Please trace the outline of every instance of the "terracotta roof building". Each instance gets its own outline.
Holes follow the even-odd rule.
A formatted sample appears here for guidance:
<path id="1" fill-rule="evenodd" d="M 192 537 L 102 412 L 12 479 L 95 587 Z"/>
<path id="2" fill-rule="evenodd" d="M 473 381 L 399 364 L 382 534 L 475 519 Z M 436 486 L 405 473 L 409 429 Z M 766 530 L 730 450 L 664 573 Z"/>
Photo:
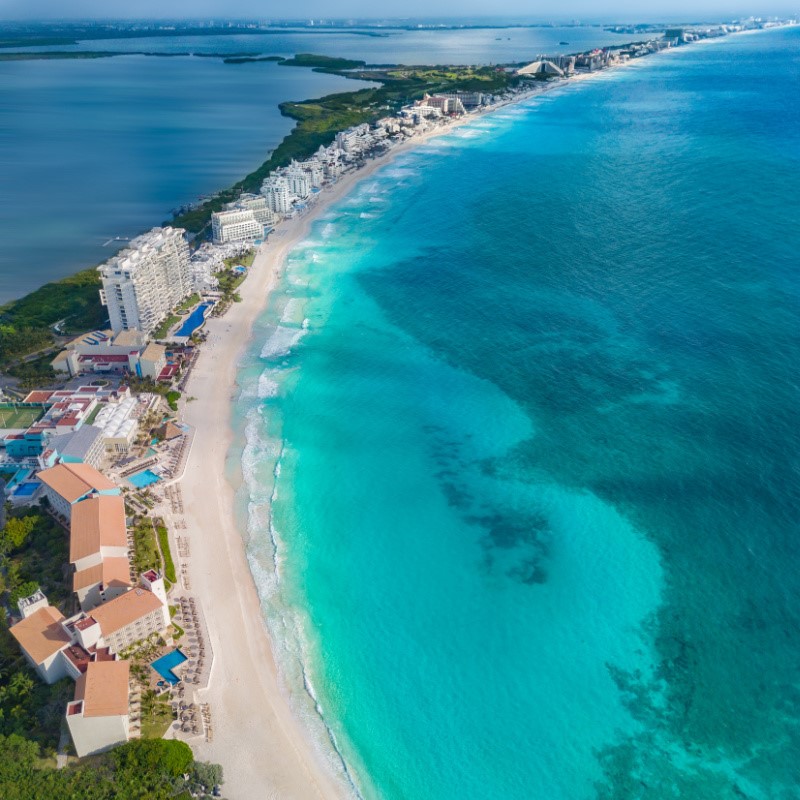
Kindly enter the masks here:
<path id="1" fill-rule="evenodd" d="M 97 661 L 89 663 L 86 670 L 76 681 L 74 700 L 67 707 L 67 722 L 78 757 L 103 752 L 128 740 L 129 732 L 129 690 L 130 672 L 128 661 Z"/>
<path id="2" fill-rule="evenodd" d="M 65 664 L 58 653 L 71 642 L 71 638 L 60 624 L 64 619 L 63 615 L 53 607 L 48 605 L 41 608 L 11 627 L 10 631 L 19 644 L 26 658 L 46 683 L 53 683 L 67 675 Z"/>
<path id="3" fill-rule="evenodd" d="M 89 464 L 79 463 L 64 463 L 39 472 L 37 477 L 42 481 L 46 495 L 54 510 L 66 518 L 70 520 L 73 505 L 94 494 L 102 494 L 111 495 L 120 493 L 120 489 L 110 480 Z"/>
<path id="4" fill-rule="evenodd" d="M 162 632 L 169 624 L 169 614 L 167 606 L 158 595 L 144 588 L 136 588 L 94 609 L 90 615 L 99 624 L 103 643 L 116 653 L 136 642 L 146 638 L 153 633 Z"/>

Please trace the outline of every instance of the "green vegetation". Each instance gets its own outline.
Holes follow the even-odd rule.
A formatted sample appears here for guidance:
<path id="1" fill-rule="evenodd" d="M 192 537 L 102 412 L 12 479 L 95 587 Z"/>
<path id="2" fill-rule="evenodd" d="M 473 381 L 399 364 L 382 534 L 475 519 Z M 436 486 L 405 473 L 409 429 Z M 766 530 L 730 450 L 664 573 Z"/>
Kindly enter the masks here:
<path id="1" fill-rule="evenodd" d="M 242 255 L 222 260 L 228 269 L 240 265 L 249 268 L 253 263 L 257 251 L 253 249 Z"/>
<path id="2" fill-rule="evenodd" d="M 5 368 L 6 373 L 18 379 L 20 388 L 25 389 L 30 389 L 46 387 L 56 381 L 56 374 L 51 365 L 56 349 L 50 349 L 44 354 L 33 358 L 29 357 L 25 360 L 14 363 Z"/>
<path id="3" fill-rule="evenodd" d="M 6 364 L 10 361 L 52 346 L 53 340 L 51 329 L 58 322 L 64 334 L 78 333 L 105 325 L 107 315 L 99 300 L 100 279 L 96 269 L 90 268 L 58 281 L 49 283 L 22 298 L 10 302 L 0 307 L 0 364 Z M 24 264 L 19 264 L 18 269 L 24 269 Z"/>
<path id="4" fill-rule="evenodd" d="M 11 512 L 0 534 L 0 597 L 5 605 L 15 607 L 18 598 L 30 595 L 40 586 L 54 605 L 63 603 L 71 592 L 65 581 L 65 566 L 68 562 L 68 543 L 66 531 L 46 514 L 28 509 L 27 513 Z M 72 682 L 67 680 L 51 686 L 41 683 L 25 660 L 16 642 L 12 637 L 4 613 L 0 626 L 0 735 L 21 734 L 52 750 L 57 744 L 65 702 L 72 696 Z M 6 796 L 0 789 L 0 796 Z"/>
<path id="5" fill-rule="evenodd" d="M 175 718 L 170 704 L 166 699 L 159 697 L 155 691 L 148 689 L 143 692 L 141 702 L 141 725 L 142 739 L 159 739 L 164 735 Z"/>
<path id="6" fill-rule="evenodd" d="M 0 596 L 5 594 L 10 603 L 15 604 L 18 597 L 27 596 L 39 585 L 55 606 L 69 598 L 71 590 L 65 583 L 65 568 L 68 563 L 68 536 L 66 530 L 48 515 L 37 510 L 28 510 L 24 512 L 14 511 L 9 514 L 5 526 L 0 533 Z"/>
<path id="7" fill-rule="evenodd" d="M 178 409 L 177 403 L 181 396 L 181 392 L 176 390 L 171 390 L 166 393 L 166 399 L 170 409 L 173 411 L 177 411 Z"/>
<path id="8" fill-rule="evenodd" d="M 135 521 L 133 531 L 133 565 L 136 573 L 140 574 L 150 569 L 161 570 L 161 560 L 158 549 L 154 527 L 150 518 L 142 517 Z"/>
<path id="9" fill-rule="evenodd" d="M 243 192 L 256 192 L 270 172 L 286 165 L 293 159 L 301 160 L 310 156 L 321 146 L 329 146 L 338 131 L 366 122 L 371 122 L 422 96 L 427 92 L 472 91 L 501 92 L 519 80 L 507 72 L 490 67 L 414 67 L 368 68 L 360 62 L 299 53 L 295 58 L 280 62 L 282 66 L 304 66 L 350 78 L 379 82 L 377 87 L 335 94 L 315 100 L 282 103 L 281 113 L 296 120 L 297 124 L 260 167 L 240 181 L 200 206 L 177 216 L 171 223 L 195 233 L 201 233 L 209 223 L 211 213 L 222 209 L 225 204 L 235 199 Z"/>
<path id="10" fill-rule="evenodd" d="M 223 59 L 223 63 L 230 64 L 236 64 L 258 62 L 281 62 L 285 60 L 285 58 L 280 56 L 269 56 L 265 57 L 261 56 L 253 56 L 245 54 L 231 54 Z"/>
<path id="11" fill-rule="evenodd" d="M 163 320 L 151 334 L 152 338 L 156 340 L 165 338 L 173 325 L 180 321 L 180 317 L 171 313 L 170 315 Z"/>
<path id="12" fill-rule="evenodd" d="M 189 310 L 199 303 L 200 299 L 200 295 L 196 293 L 193 293 L 179 304 L 176 308 L 176 312 L 181 313 L 185 312 Z"/>
<path id="13" fill-rule="evenodd" d="M 170 549 L 167 528 L 162 524 L 158 524 L 157 529 L 158 539 L 164 564 L 164 573 L 166 578 L 170 583 L 175 584 L 177 580 L 176 570 Z"/>
<path id="14" fill-rule="evenodd" d="M 280 63 L 281 66 L 309 67 L 318 72 L 339 72 L 345 70 L 351 70 L 361 68 L 366 66 L 366 62 L 358 60 L 351 60 L 343 58 L 331 57 L 306 53 L 296 54 L 292 59 L 283 59 Z"/>
<path id="15" fill-rule="evenodd" d="M 27 428 L 40 418 L 43 413 L 43 409 L 36 407 L 19 406 L 15 404 L 3 403 L 0 406 L 0 429 L 7 428 Z"/>
<path id="16" fill-rule="evenodd" d="M 120 52 L 104 51 L 38 51 L 34 52 L 0 52 L 0 61 L 49 60 L 76 59 L 89 59 L 106 58 L 122 54 Z"/>
<path id="17" fill-rule="evenodd" d="M 44 765 L 39 745 L 18 735 L 0 736 L 0 796 L 7 800 L 72 800 L 76 798 L 87 800 L 169 800 L 179 797 L 211 798 L 213 786 L 222 782 L 222 769 L 217 765 L 194 761 L 190 747 L 178 740 L 144 739 L 131 741 L 102 756 L 59 770 Z"/>

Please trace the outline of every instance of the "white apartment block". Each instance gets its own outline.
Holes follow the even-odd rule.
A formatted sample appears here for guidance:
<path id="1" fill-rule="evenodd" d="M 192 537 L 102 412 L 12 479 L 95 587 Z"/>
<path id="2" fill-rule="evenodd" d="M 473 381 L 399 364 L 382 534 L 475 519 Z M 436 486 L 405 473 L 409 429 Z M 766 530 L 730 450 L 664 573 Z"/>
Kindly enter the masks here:
<path id="1" fill-rule="evenodd" d="M 325 178 L 323 166 L 321 162 L 315 159 L 310 159 L 303 162 L 298 165 L 307 175 L 312 188 L 318 189 L 322 187 Z"/>
<path id="2" fill-rule="evenodd" d="M 249 241 L 262 238 L 264 234 L 263 225 L 256 220 L 253 211 L 247 210 L 230 210 L 212 213 L 212 228 L 213 240 L 215 244 L 222 244 L 237 241 Z"/>
<path id="3" fill-rule="evenodd" d="M 308 175 L 299 167 L 285 169 L 284 175 L 290 191 L 292 194 L 301 199 L 305 199 L 311 194 L 311 183 Z"/>
<path id="4" fill-rule="evenodd" d="M 163 320 L 178 303 L 192 292 L 188 245 L 182 228 L 156 228 L 130 242 L 129 246 L 99 268 L 103 286 L 100 292 L 101 302 L 107 306 L 112 328 L 115 333 L 125 330 L 138 330 L 147 335 Z"/>
<path id="5" fill-rule="evenodd" d="M 278 219 L 276 214 L 271 210 L 265 198 L 261 195 L 244 194 L 234 203 L 227 207 L 232 210 L 235 209 L 253 212 L 252 213 L 257 222 L 264 226 L 271 226 L 277 223 Z"/>
<path id="6" fill-rule="evenodd" d="M 288 215 L 291 211 L 294 198 L 291 193 L 287 182 L 284 178 L 272 176 L 266 180 L 262 186 L 262 192 L 271 211 L 279 215 Z"/>

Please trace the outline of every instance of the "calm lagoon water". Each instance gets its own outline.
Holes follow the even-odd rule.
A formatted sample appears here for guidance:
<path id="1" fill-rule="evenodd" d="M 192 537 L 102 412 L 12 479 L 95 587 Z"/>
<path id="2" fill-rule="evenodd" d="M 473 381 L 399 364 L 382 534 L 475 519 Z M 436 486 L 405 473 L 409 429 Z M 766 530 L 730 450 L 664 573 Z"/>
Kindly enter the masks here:
<path id="1" fill-rule="evenodd" d="M 279 115 L 278 103 L 357 89 L 366 84 L 269 63 L 226 65 L 216 59 L 183 57 L 153 58 L 134 55 L 97 60 L 0 63 L 0 201 L 5 209 L 0 219 L 0 304 L 44 283 L 107 259 L 120 244 L 113 237 L 130 237 L 169 218 L 171 209 L 228 186 L 258 166 L 291 129 L 294 121 Z M 188 53 L 259 52 L 288 56 L 303 51 L 383 63 L 489 63 L 528 59 L 543 51 L 576 50 L 626 41 L 631 37 L 588 27 L 445 31 L 393 31 L 379 37 L 340 32 L 280 31 L 270 35 L 198 36 L 89 41 L 72 46 L 24 48 L 34 50 L 108 50 L 124 52 Z"/>
<path id="2" fill-rule="evenodd" d="M 239 514 L 247 533 L 249 556 L 294 702 L 326 752 L 362 797 L 400 799 L 791 798 L 800 786 L 800 715 L 799 433 L 800 293 L 797 274 L 800 144 L 800 28 L 733 38 L 664 55 L 485 118 L 394 161 L 326 215 L 293 254 L 243 363 L 231 473 L 242 472 Z M 779 63 L 783 74 L 765 81 L 764 63 Z"/>
<path id="3" fill-rule="evenodd" d="M 122 243 L 105 244 L 114 237 L 130 237 L 168 219 L 172 209 L 229 185 L 260 165 L 295 123 L 281 116 L 277 104 L 369 85 L 303 69 L 278 68 L 274 63 L 227 65 L 216 59 L 183 57 L 153 58 L 132 55 L 99 60 L 0 62 L 0 202 L 4 208 L 0 220 L 0 303 L 22 295 L 44 283 L 106 260 Z"/>

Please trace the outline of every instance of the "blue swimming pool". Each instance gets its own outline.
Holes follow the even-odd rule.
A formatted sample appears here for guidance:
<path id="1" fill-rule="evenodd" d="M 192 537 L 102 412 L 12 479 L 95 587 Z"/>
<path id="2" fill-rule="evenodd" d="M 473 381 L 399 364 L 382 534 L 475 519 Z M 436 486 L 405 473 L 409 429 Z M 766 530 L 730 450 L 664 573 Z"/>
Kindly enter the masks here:
<path id="1" fill-rule="evenodd" d="M 178 683 L 181 680 L 172 670 L 187 660 L 187 658 L 180 649 L 176 649 L 158 659 L 151 664 L 152 668 L 168 682 L 173 685 Z"/>
<path id="2" fill-rule="evenodd" d="M 128 477 L 127 480 L 137 488 L 143 488 L 161 480 L 161 477 L 150 469 L 147 469 Z"/>
<path id="3" fill-rule="evenodd" d="M 174 336 L 186 337 L 190 336 L 195 330 L 201 326 L 205 318 L 206 311 L 214 305 L 209 302 L 200 304 L 186 319 L 179 329 L 175 332 Z"/>
<path id="4" fill-rule="evenodd" d="M 18 485 L 16 489 L 15 496 L 22 497 L 30 497 L 35 493 L 41 484 L 35 480 L 31 482 L 25 482 Z"/>

